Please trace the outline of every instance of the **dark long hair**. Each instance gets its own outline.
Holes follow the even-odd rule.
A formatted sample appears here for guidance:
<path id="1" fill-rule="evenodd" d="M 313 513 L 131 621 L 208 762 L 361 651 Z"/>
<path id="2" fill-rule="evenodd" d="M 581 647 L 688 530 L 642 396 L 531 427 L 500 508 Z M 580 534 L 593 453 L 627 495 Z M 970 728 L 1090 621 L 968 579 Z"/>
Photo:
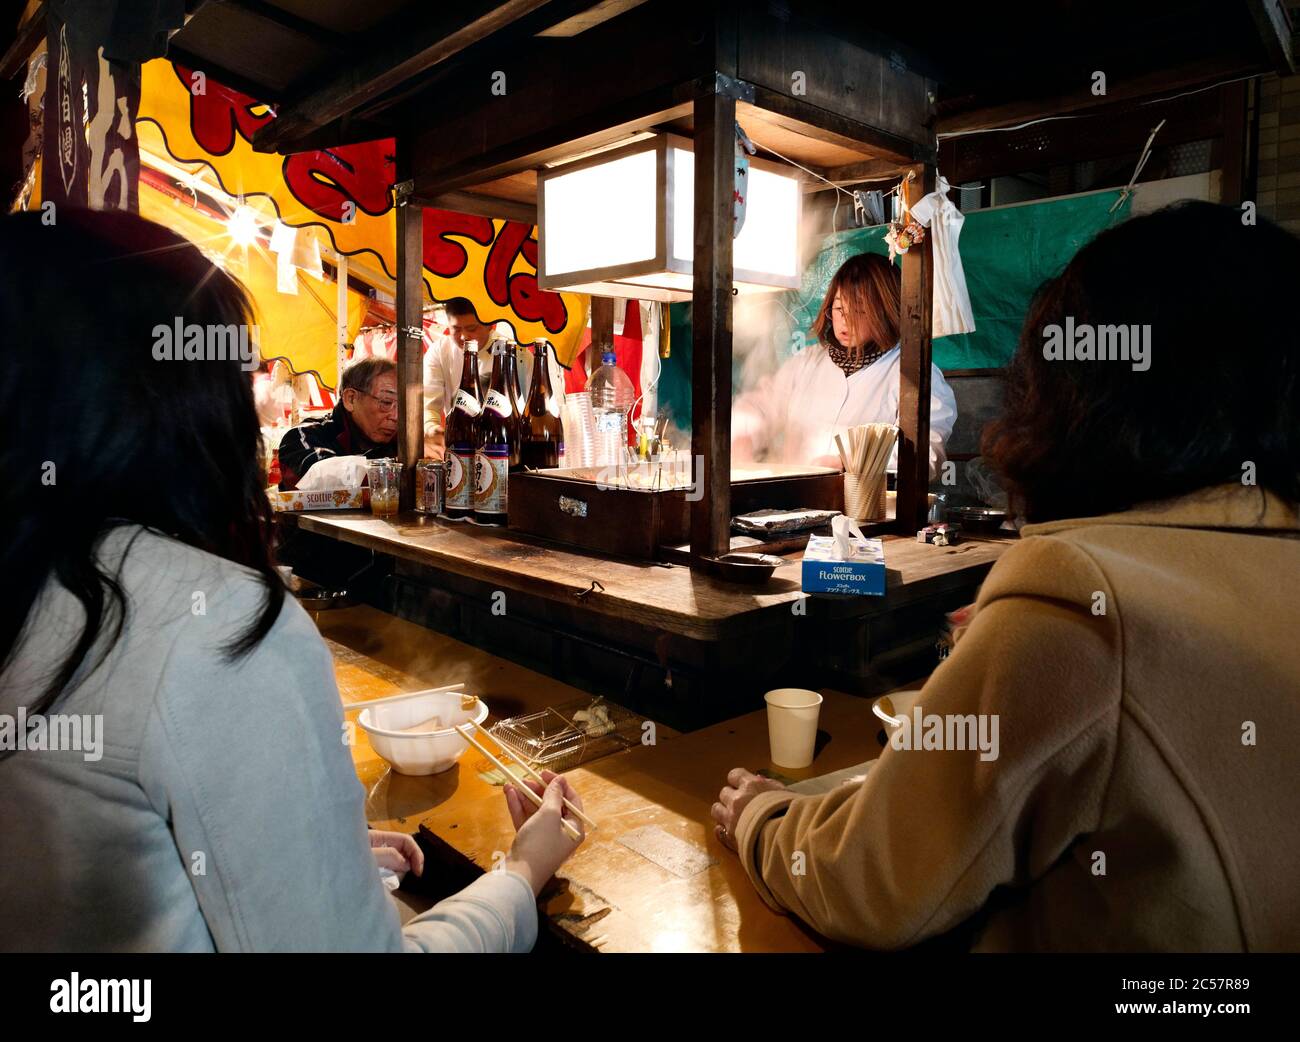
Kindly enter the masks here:
<path id="1" fill-rule="evenodd" d="M 1216 484 L 1242 481 L 1244 463 L 1254 463 L 1257 484 L 1292 502 L 1300 501 L 1300 328 L 1295 315 L 1300 288 L 1300 240 L 1262 217 L 1252 224 L 1239 208 L 1187 201 L 1105 230 L 1079 252 L 1060 275 L 1043 286 L 1032 302 L 1008 376 L 1003 414 L 985 429 L 981 447 L 1007 487 L 1012 503 L 1029 522 L 1121 512 L 1139 503 L 1184 495 Z M 1149 370 L 1137 371 L 1125 361 L 1048 360 L 1043 353 L 1049 327 L 1063 328 L 1068 317 L 1076 326 L 1135 325 L 1150 328 Z"/>
<path id="2" fill-rule="evenodd" d="M 7 430 L 0 444 L 0 514 L 6 523 L 0 558 L 5 588 L 0 614 L 0 664 L 8 665 L 20 644 L 27 618 L 47 581 L 58 582 L 77 598 L 86 616 L 78 638 L 27 711 L 46 712 L 80 669 L 105 655 L 122 632 L 129 608 L 118 570 L 108 571 L 97 560 L 97 547 L 109 529 L 137 524 L 255 570 L 266 587 L 264 607 L 226 651 L 233 659 L 250 651 L 269 632 L 283 604 L 284 592 L 269 549 L 270 513 L 259 470 L 260 435 L 250 381 L 239 360 L 166 361 L 156 358 L 157 325 L 239 326 L 250 322 L 248 301 L 239 285 L 193 246 L 160 226 L 128 214 L 64 210 L 47 226 L 36 213 L 0 218 L 0 322 L 8 347 L 0 367 L 0 414 Z"/>

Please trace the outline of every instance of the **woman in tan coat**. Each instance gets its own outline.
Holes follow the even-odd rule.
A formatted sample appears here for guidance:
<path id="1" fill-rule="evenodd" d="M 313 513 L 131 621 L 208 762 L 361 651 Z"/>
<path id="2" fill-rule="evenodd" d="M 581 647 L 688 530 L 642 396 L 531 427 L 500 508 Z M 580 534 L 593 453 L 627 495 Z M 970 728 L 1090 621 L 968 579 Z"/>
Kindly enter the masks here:
<path id="1" fill-rule="evenodd" d="M 924 714 L 997 723 L 998 753 L 887 747 L 862 783 L 816 797 L 798 797 L 740 768 L 731 773 L 712 814 L 767 903 L 798 916 L 828 938 L 877 949 L 902 948 L 961 927 L 978 950 L 1300 950 L 1300 616 L 1295 586 L 1300 570 L 1300 339 L 1293 304 L 1300 281 L 1300 242 L 1268 222 L 1245 226 L 1240 210 L 1185 203 L 1124 224 L 1097 237 L 1035 298 L 1009 373 L 1005 414 L 986 431 L 984 447 L 1027 525 L 985 582 L 961 638 L 918 696 Z M 1104 359 L 1079 349 L 1088 328 L 1111 348 Z M 1128 358 L 1117 351 L 1116 326 L 1128 327 Z M 1061 336 L 1073 336 L 1073 352 L 1060 352 Z"/>

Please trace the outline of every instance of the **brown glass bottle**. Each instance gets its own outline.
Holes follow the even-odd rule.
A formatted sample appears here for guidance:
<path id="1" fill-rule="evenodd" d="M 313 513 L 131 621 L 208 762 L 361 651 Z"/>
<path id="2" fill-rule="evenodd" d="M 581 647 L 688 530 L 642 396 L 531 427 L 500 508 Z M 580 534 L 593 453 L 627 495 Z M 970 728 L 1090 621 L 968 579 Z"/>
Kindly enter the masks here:
<path id="1" fill-rule="evenodd" d="M 508 512 L 508 477 L 511 445 L 519 442 L 518 424 L 513 397 L 507 382 L 509 345 L 503 342 L 493 344 L 493 364 L 490 384 L 479 419 L 479 443 L 475 472 L 475 484 L 473 500 L 475 520 L 489 524 L 506 524 Z"/>
<path id="2" fill-rule="evenodd" d="M 558 403 L 552 388 L 549 369 L 549 343 L 542 338 L 533 343 L 533 365 L 530 389 L 525 406 L 522 433 L 521 459 L 524 466 L 537 469 L 558 467 L 564 450 L 564 433 Z"/>
<path id="3" fill-rule="evenodd" d="M 521 465 L 521 437 L 524 424 L 525 399 L 521 390 L 517 355 L 518 345 L 511 341 L 504 341 L 502 359 L 505 369 L 505 383 L 506 393 L 511 402 L 513 416 L 512 437 L 510 447 L 510 471 L 519 470 Z"/>
<path id="4" fill-rule="evenodd" d="M 445 512 L 448 517 L 461 518 L 470 516 L 473 510 L 473 497 L 476 457 L 480 439 L 480 419 L 482 408 L 478 392 L 478 344 L 471 340 L 465 345 L 460 386 L 448 410 L 445 424 L 446 472 Z"/>

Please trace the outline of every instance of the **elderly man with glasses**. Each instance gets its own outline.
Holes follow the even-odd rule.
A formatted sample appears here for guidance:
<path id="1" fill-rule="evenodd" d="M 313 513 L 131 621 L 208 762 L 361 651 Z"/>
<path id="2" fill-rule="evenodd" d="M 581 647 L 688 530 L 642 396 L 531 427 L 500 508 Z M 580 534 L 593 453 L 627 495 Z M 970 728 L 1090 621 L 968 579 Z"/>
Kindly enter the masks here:
<path id="1" fill-rule="evenodd" d="M 371 458 L 397 457 L 398 448 L 396 442 L 398 393 L 395 362 L 385 358 L 375 357 L 362 360 L 346 369 L 342 377 L 339 401 L 329 417 L 310 420 L 287 432 L 280 443 L 281 490 L 294 490 L 305 474 L 316 463 L 331 456 L 361 455 Z"/>

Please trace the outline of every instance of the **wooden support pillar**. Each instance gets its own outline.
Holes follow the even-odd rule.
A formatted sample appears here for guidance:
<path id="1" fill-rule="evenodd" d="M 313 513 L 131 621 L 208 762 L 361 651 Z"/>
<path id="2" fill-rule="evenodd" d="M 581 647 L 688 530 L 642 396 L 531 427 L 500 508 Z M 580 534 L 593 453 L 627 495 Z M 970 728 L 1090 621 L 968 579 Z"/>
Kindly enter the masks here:
<path id="1" fill-rule="evenodd" d="M 1221 153 L 1219 167 L 1221 171 L 1220 203 L 1239 208 L 1243 202 L 1254 197 L 1253 187 L 1248 193 L 1248 185 L 1252 182 L 1253 154 L 1249 154 L 1250 138 L 1247 122 L 1248 85 L 1244 81 L 1224 85 L 1220 90 L 1223 135 L 1220 143 Z"/>
<path id="2" fill-rule="evenodd" d="M 614 334 L 614 299 L 609 297 L 592 296 L 591 301 L 591 346 L 586 353 L 585 366 L 588 377 L 601 365 L 601 353 L 607 345 L 612 347 Z"/>
<path id="3" fill-rule="evenodd" d="M 693 304 L 692 431 L 695 489 L 691 492 L 690 541 L 692 559 L 726 553 L 730 546 L 730 450 L 732 379 L 735 98 L 718 92 L 698 96 L 694 102 L 695 220 Z"/>
<path id="4" fill-rule="evenodd" d="M 931 237 L 928 233 L 924 240 L 902 256 L 899 423 L 901 429 L 898 462 L 896 529 L 903 534 L 914 533 L 925 524 L 928 508 L 931 382 L 933 273 Z M 936 188 L 936 170 L 933 165 L 921 164 L 913 168 L 914 178 L 904 186 L 909 206 Z"/>
<path id="5" fill-rule="evenodd" d="M 397 263 L 396 312 L 397 316 L 398 444 L 402 470 L 400 510 L 414 509 L 414 466 L 423 455 L 423 288 L 423 208 L 406 198 L 399 189 L 396 219 Z"/>

